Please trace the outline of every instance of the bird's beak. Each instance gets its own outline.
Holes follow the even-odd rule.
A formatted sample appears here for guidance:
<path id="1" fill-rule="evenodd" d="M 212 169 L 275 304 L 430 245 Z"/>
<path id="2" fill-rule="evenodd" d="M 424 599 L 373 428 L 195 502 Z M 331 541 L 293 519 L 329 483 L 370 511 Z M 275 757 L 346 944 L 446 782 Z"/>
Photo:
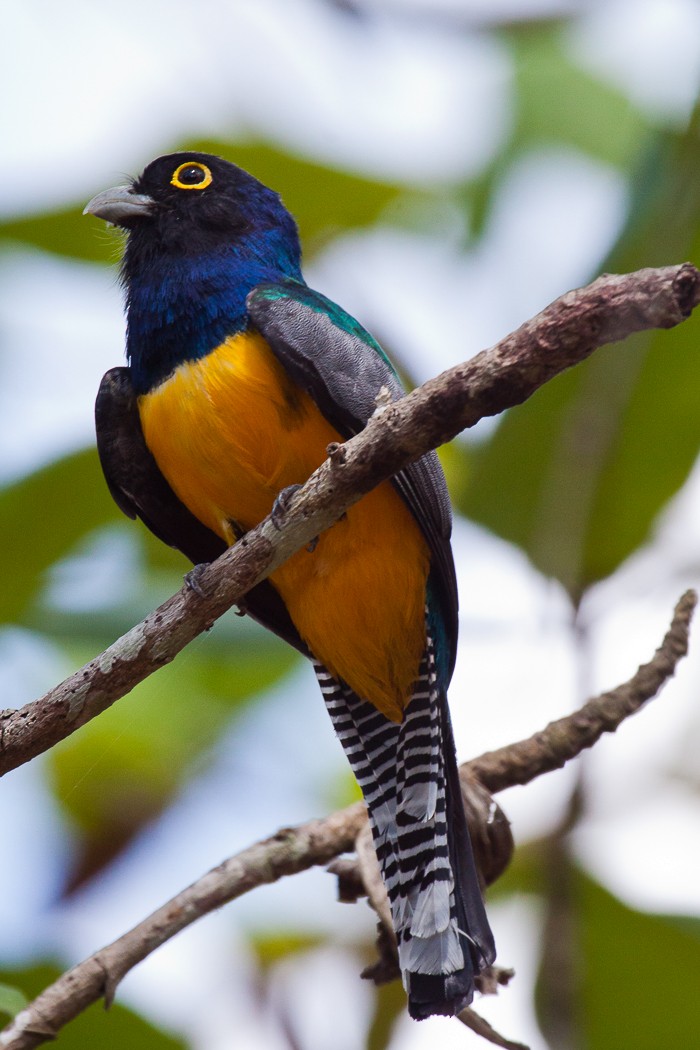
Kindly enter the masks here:
<path id="1" fill-rule="evenodd" d="M 92 214 L 114 225 L 129 228 L 140 220 L 151 216 L 156 202 L 150 196 L 134 192 L 131 186 L 124 185 L 114 187 L 103 191 L 91 199 L 84 209 L 83 214 Z"/>

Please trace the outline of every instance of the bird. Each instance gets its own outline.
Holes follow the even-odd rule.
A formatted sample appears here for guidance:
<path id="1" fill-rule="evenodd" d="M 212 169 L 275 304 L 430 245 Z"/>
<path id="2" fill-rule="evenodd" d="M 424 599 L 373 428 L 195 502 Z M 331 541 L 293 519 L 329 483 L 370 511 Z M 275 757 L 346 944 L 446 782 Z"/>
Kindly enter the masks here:
<path id="1" fill-rule="evenodd" d="M 109 489 L 119 507 L 197 565 L 212 561 L 271 513 L 278 521 L 290 496 L 326 458 L 328 445 L 345 441 L 363 429 L 382 399 L 398 400 L 404 393 L 396 372 L 380 345 L 354 317 L 304 282 L 297 225 L 277 193 L 228 160 L 200 152 L 181 152 L 158 157 L 134 180 L 96 194 L 84 211 L 126 232 L 120 275 L 125 295 L 127 365 L 110 369 L 101 381 L 95 408 L 98 455 Z M 367 494 L 313 544 L 293 556 L 247 595 L 245 611 L 311 659 L 334 728 L 365 798 L 375 849 L 388 895 L 409 1014 L 415 1019 L 459 1013 L 473 998 L 476 978 L 494 962 L 495 951 L 464 813 L 446 692 L 455 664 L 458 622 L 457 586 L 450 541 L 452 518 L 446 483 L 435 452 L 430 452 Z"/>

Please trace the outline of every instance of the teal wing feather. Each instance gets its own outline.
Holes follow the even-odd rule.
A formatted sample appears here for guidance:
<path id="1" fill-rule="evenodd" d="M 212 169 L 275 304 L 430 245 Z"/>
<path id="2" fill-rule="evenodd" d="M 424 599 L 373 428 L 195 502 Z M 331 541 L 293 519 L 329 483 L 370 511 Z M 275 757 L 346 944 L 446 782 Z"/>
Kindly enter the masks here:
<path id="1" fill-rule="evenodd" d="M 329 299 L 295 280 L 258 285 L 247 297 L 247 307 L 253 326 L 264 336 L 274 353 L 295 382 L 308 392 L 323 414 L 344 437 L 348 438 L 362 430 L 377 407 L 376 397 L 384 387 L 392 400 L 399 400 L 405 393 L 389 360 L 380 346 L 358 322 Z M 452 523 L 449 495 L 437 455 L 431 451 L 396 475 L 393 481 L 419 524 L 431 549 L 432 564 L 430 595 L 438 598 L 442 637 L 447 640 L 446 685 L 453 670 L 456 651 L 458 620 L 457 586 L 450 542 Z"/>

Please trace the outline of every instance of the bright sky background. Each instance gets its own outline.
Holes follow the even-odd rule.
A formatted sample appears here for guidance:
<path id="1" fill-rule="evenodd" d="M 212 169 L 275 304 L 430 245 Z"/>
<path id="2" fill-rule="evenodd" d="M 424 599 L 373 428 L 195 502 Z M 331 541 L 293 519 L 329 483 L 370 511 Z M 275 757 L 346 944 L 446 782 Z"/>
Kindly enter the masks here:
<path id="1" fill-rule="evenodd" d="M 84 200 L 192 135 L 260 132 L 312 157 L 409 182 L 439 180 L 481 170 L 508 127 L 513 76 L 507 53 L 481 32 L 459 37 L 444 23 L 409 16 L 397 24 L 387 14 L 395 9 L 473 13 L 482 21 L 504 11 L 569 10 L 574 4 L 377 1 L 372 31 L 314 0 L 199 1 L 123 0 L 117 7 L 84 0 L 29 0 L 4 10 L 0 54 L 4 100 L 0 129 L 6 177 L 0 181 L 0 212 L 13 216 Z M 58 878 L 64 835 L 44 788 L 38 763 L 3 780 L 3 833 L 13 864 L 0 866 L 0 952 L 16 958 L 51 945 L 73 961 L 118 934 L 230 851 L 316 811 L 324 767 L 342 761 L 307 668 L 223 742 L 215 765 L 103 880 L 65 907 L 44 911 Z M 431 236 L 386 227 L 340 237 L 307 269 L 309 281 L 392 339 L 419 380 L 493 342 L 566 289 L 585 280 L 618 230 L 626 200 L 616 173 L 577 154 L 548 151 L 525 158 L 504 183 L 486 236 L 476 253 L 465 255 L 451 226 Z M 123 323 L 114 272 L 23 250 L 0 259 L 0 478 L 6 479 L 92 440 L 92 404 L 101 374 L 122 359 Z M 593 807 L 575 842 L 582 862 L 622 898 L 647 909 L 700 913 L 696 858 L 699 661 L 690 659 L 661 699 L 585 759 Z M 565 597 L 513 548 L 462 522 L 454 536 L 462 599 L 462 644 L 452 694 L 458 749 L 463 757 L 528 734 L 575 705 L 578 675 Z M 277 922 L 292 913 L 348 939 L 373 923 L 368 910 L 336 907 L 329 876 L 313 873 L 238 901 L 148 960 L 122 986 L 123 999 L 188 1035 L 201 1050 L 229 1047 L 234 1026 L 239 1048 L 281 1045 L 273 1025 L 263 1035 L 231 975 L 246 972 L 241 925 Z M 696 476 L 666 515 L 653 545 L 593 593 L 583 613 L 590 624 L 590 689 L 614 686 L 650 656 L 661 638 L 677 595 L 699 579 L 693 540 L 700 532 L 700 481 Z M 617 83 L 651 113 L 681 121 L 695 95 L 700 67 L 700 8 L 689 0 L 613 1 L 589 7 L 570 37 L 572 54 L 597 73 L 615 66 Z M 504 1033 L 543 1046 L 528 1010 L 537 911 L 525 899 L 492 908 L 501 960 L 520 972 L 512 989 L 479 1007 Z M 25 633 L 0 636 L 2 696 L 10 704 L 35 695 L 64 674 L 62 659 Z M 575 775 L 568 769 L 501 799 L 521 841 L 553 826 Z M 332 996 L 358 1000 L 345 1010 L 347 1048 L 358 1046 L 367 995 L 343 955 L 326 951 L 313 962 Z M 417 1026 L 406 1020 L 395 1043 L 411 1050 L 484 1045 L 459 1026 L 436 1020 Z M 337 1027 L 301 990 L 301 1021 L 309 1049 L 338 1046 Z M 282 798 L 263 774 L 260 739 L 270 764 L 293 755 Z M 504 304 L 498 271 L 518 267 L 519 287 Z M 123 570 L 120 550 L 102 559 Z"/>

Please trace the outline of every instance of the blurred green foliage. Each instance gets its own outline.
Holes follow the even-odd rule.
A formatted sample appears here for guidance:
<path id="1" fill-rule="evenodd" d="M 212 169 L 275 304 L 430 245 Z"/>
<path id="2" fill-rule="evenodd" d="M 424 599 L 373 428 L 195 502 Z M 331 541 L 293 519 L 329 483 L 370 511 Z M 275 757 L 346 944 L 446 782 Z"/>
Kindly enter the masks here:
<path id="1" fill-rule="evenodd" d="M 555 379 L 524 404 L 506 415 L 492 439 L 472 450 L 470 484 L 458 503 L 464 512 L 523 548 L 542 573 L 559 578 L 576 601 L 589 585 L 609 575 L 648 538 L 657 514 L 686 480 L 700 447 L 700 415 L 697 410 L 697 346 L 700 339 L 700 322 L 696 316 L 670 332 L 641 333 L 621 345 L 604 348 L 575 369 Z M 696 113 L 685 132 L 659 131 L 654 151 L 656 184 L 652 184 L 646 151 L 638 161 L 645 178 L 634 196 L 628 222 L 609 259 L 601 261 L 600 270 L 616 273 L 700 257 L 700 190 L 696 174 L 700 160 L 700 114 Z M 677 201 L 683 200 L 682 219 L 677 218 Z"/>
<path id="2" fill-rule="evenodd" d="M 640 145 L 650 133 L 647 123 L 639 112 L 618 89 L 587 72 L 574 62 L 568 45 L 565 25 L 524 23 L 512 28 L 508 34 L 515 66 L 515 106 L 513 134 L 505 153 L 511 159 L 519 154 L 544 146 L 568 147 L 620 168 L 632 168 L 637 164 Z"/>
<path id="3" fill-rule="evenodd" d="M 186 1043 L 156 1028 L 122 1005 L 115 1004 L 106 1012 L 102 1004 L 96 1002 L 69 1025 L 61 1030 L 52 1044 L 62 1050 L 84 1050 L 88 1047 L 103 1050 L 170 1050 L 185 1050 Z M 31 1000 L 61 975 L 62 970 L 54 964 L 47 963 L 15 972 L 0 972 L 0 980 L 7 981 L 18 1003 L 20 998 Z M 10 1014 L 10 1004 L 0 998 L 0 1023 L 6 1023 Z"/>
<path id="4" fill-rule="evenodd" d="M 0 570 L 4 579 L 12 579 L 12 586 L 0 589 L 0 606 L 3 623 L 22 622 L 29 606 L 40 590 L 47 570 L 59 559 L 66 556 L 79 541 L 99 526 L 116 519 L 118 515 L 105 485 L 101 481 L 97 454 L 92 448 L 56 461 L 0 491 Z"/>
<path id="5" fill-rule="evenodd" d="M 647 539 L 657 516 L 688 476 L 700 444 L 695 355 L 699 322 L 693 320 L 670 333 L 651 333 L 599 352 L 587 363 L 552 382 L 477 443 L 456 442 L 442 454 L 459 510 L 521 548 L 541 571 L 562 581 L 575 603 L 591 584 L 610 574 Z M 446 200 L 463 206 L 471 245 L 478 244 L 502 182 L 520 158 L 547 145 L 581 152 L 616 169 L 626 179 L 631 203 L 628 220 L 610 256 L 595 269 L 625 270 L 700 257 L 700 114 L 681 130 L 657 126 L 614 87 L 579 68 L 566 47 L 565 24 L 525 22 L 502 31 L 501 39 L 512 55 L 515 87 L 512 128 L 492 162 L 470 181 L 425 187 L 385 182 L 291 154 L 273 142 L 194 139 L 171 147 L 210 150 L 235 160 L 279 191 L 299 221 L 307 248 L 313 251 L 338 233 L 398 217 Z M 53 752 L 47 765 L 51 788 L 71 823 L 74 853 L 68 889 L 98 874 L 206 766 L 221 735 L 249 704 L 286 676 L 298 658 L 274 639 L 229 617 L 211 634 Z M 107 493 L 93 448 L 58 459 L 0 491 L 1 619 L 40 634 L 64 655 L 67 669 L 86 660 L 143 615 L 149 605 L 180 585 L 185 563 L 134 525 L 128 525 L 140 558 L 132 598 L 92 610 L 58 608 L 47 598 L 53 568 L 79 553 L 98 531 L 124 521 Z M 580 1006 L 582 1044 L 593 1050 L 695 1046 L 700 942 L 696 925 L 636 913 L 581 874 L 576 885 L 582 954 Z M 0 226 L 6 251 L 20 243 L 75 259 L 113 265 L 119 239 L 78 218 L 83 201 L 73 207 L 15 219 Z M 118 1006 L 106 1014 L 95 1006 L 60 1034 L 59 1047 L 173 1047 L 182 1045 Z M 273 973 L 277 962 L 317 947 L 317 935 L 304 931 L 250 939 L 261 971 Z M 398 985 L 378 990 L 369 1029 L 368 1050 L 387 1047 L 404 999 Z M 0 991 L 0 1011 L 10 1014 L 58 974 L 49 966 L 5 976 Z M 537 846 L 522 850 L 496 893 L 541 893 Z M 345 783 L 334 788 L 347 798 Z"/>
<path id="6" fill-rule="evenodd" d="M 622 1050 L 657 1050 L 661 1047 L 692 1047 L 696 1041 L 698 1019 L 697 976 L 700 971 L 700 936 L 692 924 L 681 925 L 677 920 L 641 913 L 626 906 L 595 882 L 581 875 L 577 886 L 578 920 L 582 953 L 580 1015 L 585 1045 L 595 1048 L 618 1048 Z"/>
<path id="7" fill-rule="evenodd" d="M 0 1021 L 4 1021 L 8 1018 L 14 1018 L 19 1012 L 29 1001 L 26 995 L 16 986 L 2 983 L 0 985 Z"/>

